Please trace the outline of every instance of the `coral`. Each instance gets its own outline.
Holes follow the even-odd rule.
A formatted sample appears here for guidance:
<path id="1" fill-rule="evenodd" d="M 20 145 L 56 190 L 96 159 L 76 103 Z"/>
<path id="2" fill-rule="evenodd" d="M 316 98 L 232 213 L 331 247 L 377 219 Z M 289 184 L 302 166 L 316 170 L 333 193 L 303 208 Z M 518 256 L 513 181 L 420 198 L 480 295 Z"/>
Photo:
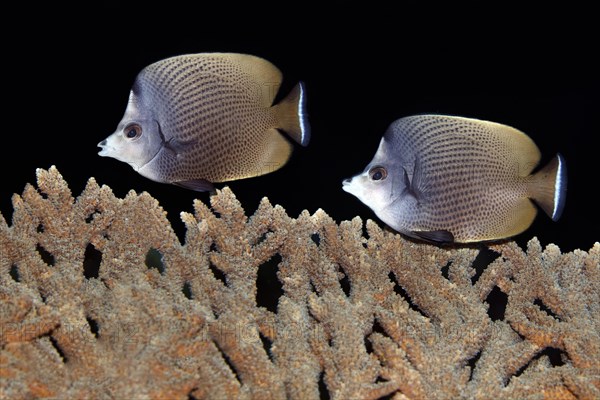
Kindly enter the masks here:
<path id="1" fill-rule="evenodd" d="M 536 238 L 530 241 L 525 252 L 513 242 L 480 247 L 444 248 L 411 242 L 368 221 L 365 227 L 359 218 L 337 224 L 323 211 L 301 213 L 295 220 L 265 198 L 249 219 L 228 187 L 211 197 L 212 209 L 196 200 L 193 213 L 180 214 L 187 228 L 184 245 L 180 243 L 158 202 L 145 193 L 116 198 L 109 188 L 91 180 L 76 200 L 56 169 L 38 170 L 38 189 L 28 185 L 22 195 L 13 197 L 14 212 L 11 226 L 0 215 L 0 398 L 124 398 L 195 399 L 213 398 L 372 399 L 388 396 L 395 399 L 600 398 L 600 243 L 589 250 L 562 254 L 554 244 L 542 249 Z M 504 308 L 491 312 L 492 298 L 507 300 Z M 478 260 L 487 254 L 497 257 L 488 266 L 478 267 Z"/>

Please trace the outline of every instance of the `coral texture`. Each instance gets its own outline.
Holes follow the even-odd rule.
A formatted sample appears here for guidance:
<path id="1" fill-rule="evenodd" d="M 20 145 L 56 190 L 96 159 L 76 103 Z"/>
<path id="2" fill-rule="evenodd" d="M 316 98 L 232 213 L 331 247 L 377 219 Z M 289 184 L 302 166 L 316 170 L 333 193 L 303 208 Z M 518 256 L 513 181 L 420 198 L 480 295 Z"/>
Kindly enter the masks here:
<path id="1" fill-rule="evenodd" d="M 479 248 L 444 248 L 411 242 L 368 221 L 365 234 L 359 218 L 337 224 L 321 210 L 292 218 L 265 198 L 250 218 L 227 187 L 211 198 L 212 210 L 200 201 L 194 202 L 194 214 L 180 214 L 187 228 L 184 245 L 180 243 L 158 202 L 148 195 L 131 192 L 123 199 L 115 198 L 110 189 L 91 180 L 76 200 L 56 169 L 38 170 L 38 189 L 28 185 L 21 196 L 13 196 L 14 212 L 10 227 L 0 215 L 0 398 L 117 398 L 200 399 L 209 398 L 374 399 L 386 396 L 393 399 L 600 398 L 600 247 L 564 254 L 553 244 L 544 248 L 533 238 L 524 252 L 513 242 Z M 488 266 L 477 269 L 475 260 L 483 254 L 498 256 Z M 505 299 L 499 310 L 490 311 L 490 298 Z"/>

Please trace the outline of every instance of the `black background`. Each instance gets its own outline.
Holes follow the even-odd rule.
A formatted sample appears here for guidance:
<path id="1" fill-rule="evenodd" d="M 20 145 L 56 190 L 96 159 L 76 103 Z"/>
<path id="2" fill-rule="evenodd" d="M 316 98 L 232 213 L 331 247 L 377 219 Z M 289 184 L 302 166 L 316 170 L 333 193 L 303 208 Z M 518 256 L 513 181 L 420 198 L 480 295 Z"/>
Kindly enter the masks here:
<path id="1" fill-rule="evenodd" d="M 593 29 L 592 10 L 558 7 L 529 11 L 506 5 L 497 8 L 467 7 L 463 10 L 426 3 L 409 2 L 383 6 L 377 3 L 335 2 L 323 8 L 294 2 L 259 6 L 226 4 L 221 7 L 170 10 L 168 4 L 125 9 L 114 4 L 78 9 L 22 10 L 4 13 L 14 26 L 3 28 L 4 124 L 1 164 L 0 211 L 10 221 L 12 193 L 21 193 L 26 183 L 35 181 L 35 169 L 56 166 L 78 196 L 90 175 L 122 197 L 130 190 L 147 191 L 161 202 L 179 235 L 184 229 L 178 212 L 191 210 L 194 197 L 207 202 L 209 195 L 153 182 L 140 176 L 124 163 L 98 156 L 96 144 L 113 132 L 125 109 L 128 93 L 136 74 L 148 64 L 173 55 L 213 51 L 251 53 L 267 59 L 284 71 L 283 92 L 300 80 L 306 81 L 313 138 L 308 148 L 297 146 L 290 162 L 280 171 L 261 177 L 228 183 L 251 216 L 263 195 L 295 217 L 305 208 L 312 213 L 321 208 L 336 220 L 377 218 L 367 207 L 341 189 L 341 181 L 362 170 L 371 159 L 387 126 L 395 119 L 417 113 L 443 113 L 490 120 L 514 126 L 530 135 L 541 149 L 543 164 L 559 151 L 567 158 L 569 181 L 567 204 L 562 219 L 555 224 L 541 212 L 531 228 L 517 238 L 521 244 L 535 234 L 543 244 L 554 242 L 564 250 L 589 249 L 598 238 L 597 182 L 598 170 L 598 35 Z"/>

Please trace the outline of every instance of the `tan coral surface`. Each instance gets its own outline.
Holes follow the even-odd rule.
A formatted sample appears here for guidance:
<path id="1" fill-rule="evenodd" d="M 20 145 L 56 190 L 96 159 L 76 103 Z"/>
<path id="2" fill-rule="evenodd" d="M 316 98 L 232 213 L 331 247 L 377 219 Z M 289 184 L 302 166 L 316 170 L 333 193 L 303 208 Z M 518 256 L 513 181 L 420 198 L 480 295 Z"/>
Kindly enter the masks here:
<path id="1" fill-rule="evenodd" d="M 206 398 L 341 399 L 451 399 L 600 398 L 600 243 L 589 250 L 562 254 L 554 244 L 543 249 L 534 237 L 525 252 L 513 242 L 489 246 L 500 255 L 481 273 L 473 264 L 480 251 L 475 248 L 444 248 L 411 242 L 368 221 L 365 234 L 359 218 L 337 224 L 321 210 L 312 215 L 304 211 L 296 220 L 265 199 L 249 219 L 228 187 L 211 197 L 212 210 L 196 200 L 193 214 L 180 214 L 188 229 L 182 246 L 160 206 L 150 195 L 131 192 L 122 200 L 92 179 L 76 200 L 56 169 L 38 170 L 38 189 L 28 185 L 21 196 L 15 196 L 13 221 L 10 227 L 0 215 L 0 398 L 123 399 L 202 399 Z M 488 300 L 492 291 L 504 293 L 507 301 L 502 317 L 490 317 Z M 263 274 L 276 276 L 280 286 L 257 284 Z M 273 308 L 262 299 L 276 296 Z"/>

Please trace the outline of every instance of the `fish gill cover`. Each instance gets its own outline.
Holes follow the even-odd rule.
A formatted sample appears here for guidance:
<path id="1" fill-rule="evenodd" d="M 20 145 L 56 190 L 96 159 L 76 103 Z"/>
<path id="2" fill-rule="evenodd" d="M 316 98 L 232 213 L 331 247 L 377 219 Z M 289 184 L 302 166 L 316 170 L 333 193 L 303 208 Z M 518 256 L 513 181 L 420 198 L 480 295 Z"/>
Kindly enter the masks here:
<path id="1" fill-rule="evenodd" d="M 184 244 L 180 243 L 158 202 L 146 193 L 131 192 L 123 199 L 116 198 L 110 189 L 91 180 L 75 200 L 58 170 L 38 170 L 38 189 L 28 184 L 22 195 L 13 197 L 14 215 L 10 226 L 0 215 L 0 398 L 143 398 L 198 399 L 211 398 L 374 399 L 387 396 L 400 399 L 479 398 L 600 398 L 600 246 L 563 254 L 555 244 L 543 248 L 534 237 L 524 252 L 514 241 L 482 247 L 445 248 L 411 242 L 367 220 L 366 228 L 359 217 L 337 224 L 321 210 L 293 218 L 265 198 L 250 218 L 227 187 L 211 197 L 211 208 L 196 200 L 193 213 L 180 214 L 187 228 Z M 494 259 L 485 268 L 477 267 L 478 259 Z"/>

